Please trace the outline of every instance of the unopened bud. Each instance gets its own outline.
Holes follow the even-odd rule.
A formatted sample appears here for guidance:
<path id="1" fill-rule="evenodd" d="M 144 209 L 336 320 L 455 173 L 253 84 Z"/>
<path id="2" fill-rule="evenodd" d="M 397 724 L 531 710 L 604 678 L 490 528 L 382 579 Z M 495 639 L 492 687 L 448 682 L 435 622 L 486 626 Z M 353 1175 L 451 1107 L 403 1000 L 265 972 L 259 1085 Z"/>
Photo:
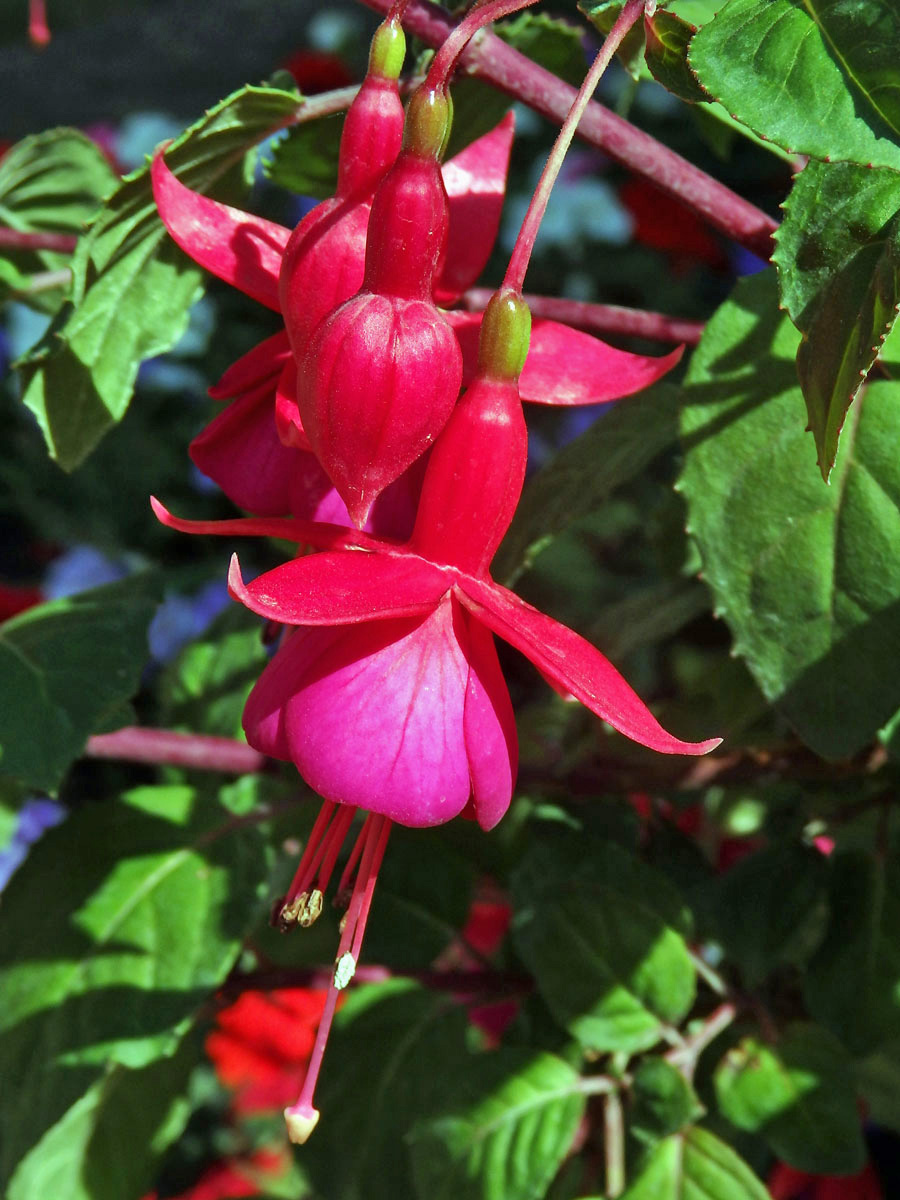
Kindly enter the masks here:
<path id="1" fill-rule="evenodd" d="M 449 93 L 442 89 L 427 89 L 420 87 L 410 99 L 404 129 L 403 148 L 418 157 L 440 161 L 446 148 L 452 126 L 452 103 Z"/>
<path id="2" fill-rule="evenodd" d="M 531 312 L 521 296 L 510 290 L 501 290 L 494 294 L 487 307 L 482 320 L 479 344 L 479 371 L 491 379 L 518 379 L 524 366 L 529 349 L 531 326 Z"/>
<path id="3" fill-rule="evenodd" d="M 406 51 L 406 39 L 400 22 L 394 19 L 382 23 L 375 32 L 371 43 L 368 66 L 369 73 L 383 78 L 397 79 L 401 73 Z"/>

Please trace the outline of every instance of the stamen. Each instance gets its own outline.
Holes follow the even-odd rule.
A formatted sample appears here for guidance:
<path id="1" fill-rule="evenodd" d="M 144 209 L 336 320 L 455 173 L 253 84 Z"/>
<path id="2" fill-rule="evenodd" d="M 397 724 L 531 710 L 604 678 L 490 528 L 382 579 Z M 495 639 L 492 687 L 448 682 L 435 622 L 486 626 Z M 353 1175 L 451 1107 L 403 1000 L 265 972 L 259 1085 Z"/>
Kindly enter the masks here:
<path id="1" fill-rule="evenodd" d="M 361 853 L 360 868 L 354 885 L 349 908 L 343 923 L 343 929 L 335 961 L 334 973 L 300 1095 L 296 1103 L 284 1111 L 290 1141 L 301 1144 L 307 1140 L 319 1119 L 319 1112 L 313 1105 L 314 1090 L 334 1016 L 339 993 L 349 984 L 355 972 L 378 872 L 383 858 L 391 826 L 390 819 L 371 813 L 366 819 L 354 849 L 354 854 Z M 344 884 L 349 874 L 346 868 L 341 880 Z"/>

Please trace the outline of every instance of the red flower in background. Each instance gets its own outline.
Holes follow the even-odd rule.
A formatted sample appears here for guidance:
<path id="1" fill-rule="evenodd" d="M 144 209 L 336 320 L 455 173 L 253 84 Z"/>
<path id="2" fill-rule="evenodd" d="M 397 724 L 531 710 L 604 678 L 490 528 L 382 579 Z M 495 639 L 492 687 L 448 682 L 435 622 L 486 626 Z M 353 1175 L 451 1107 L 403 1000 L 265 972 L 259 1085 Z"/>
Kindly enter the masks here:
<path id="1" fill-rule="evenodd" d="M 884 1195 L 878 1177 L 870 1163 L 856 1175 L 844 1176 L 817 1175 L 797 1170 L 783 1163 L 778 1163 L 771 1172 L 767 1184 L 772 1200 L 884 1200 Z"/>
<path id="2" fill-rule="evenodd" d="M 290 1166 L 290 1159 L 282 1150 L 261 1150 L 247 1158 L 234 1158 L 215 1163 L 205 1169 L 194 1185 L 177 1196 L 160 1197 L 156 1192 L 148 1194 L 142 1200 L 237 1200 L 244 1197 L 255 1197 L 267 1191 L 267 1180 L 283 1175 Z"/>
<path id="3" fill-rule="evenodd" d="M 240 1114 L 281 1109 L 294 1098 L 304 1078 L 326 996 L 326 989 L 292 988 L 268 992 L 248 991 L 218 1014 L 215 1029 L 207 1037 L 206 1050 L 222 1083 L 234 1090 L 233 1109 Z"/>

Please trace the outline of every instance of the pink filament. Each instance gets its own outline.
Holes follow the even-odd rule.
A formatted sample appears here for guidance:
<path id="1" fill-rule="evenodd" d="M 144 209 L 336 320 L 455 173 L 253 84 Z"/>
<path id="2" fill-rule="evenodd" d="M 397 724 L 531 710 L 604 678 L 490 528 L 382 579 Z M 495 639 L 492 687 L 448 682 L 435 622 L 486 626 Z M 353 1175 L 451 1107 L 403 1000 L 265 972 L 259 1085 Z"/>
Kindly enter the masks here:
<path id="1" fill-rule="evenodd" d="M 335 960 L 336 967 L 349 951 L 356 963 L 361 947 L 377 876 L 384 854 L 391 826 L 390 819 L 370 813 L 366 820 L 357 843 L 363 845 L 361 862 Z M 333 981 L 329 989 L 303 1085 L 297 1101 L 286 1113 L 307 1116 L 315 1111 L 313 1105 L 314 1091 L 331 1027 L 339 993 L 342 989 Z"/>
<path id="2" fill-rule="evenodd" d="M 45 0 L 29 0 L 29 20 L 28 29 L 29 39 L 35 47 L 44 47 L 50 42 L 51 34 L 47 21 Z"/>

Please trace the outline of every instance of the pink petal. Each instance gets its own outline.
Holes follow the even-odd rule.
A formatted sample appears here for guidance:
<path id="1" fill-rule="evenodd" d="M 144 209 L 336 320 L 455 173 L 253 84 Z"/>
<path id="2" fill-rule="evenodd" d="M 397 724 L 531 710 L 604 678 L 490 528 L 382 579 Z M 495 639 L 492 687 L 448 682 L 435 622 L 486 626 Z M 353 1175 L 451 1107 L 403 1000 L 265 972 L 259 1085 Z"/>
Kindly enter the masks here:
<path id="1" fill-rule="evenodd" d="M 290 357 L 290 349 L 286 333 L 282 331 L 259 343 L 230 366 L 215 385 L 209 388 L 210 397 L 217 400 L 229 399 L 265 385 L 274 385 Z"/>
<path id="2" fill-rule="evenodd" d="M 379 621 L 345 628 L 302 628 L 293 633 L 261 676 L 248 701 L 243 720 L 249 743 L 265 752 L 292 759 L 309 785 L 327 799 L 358 806 L 409 826 L 428 826 L 448 821 L 463 810 L 471 792 L 463 723 L 468 666 L 454 630 L 453 605 L 447 600 L 424 619 Z"/>
<path id="3" fill-rule="evenodd" d="M 541 672 L 558 690 L 572 695 L 593 712 L 626 736 L 659 752 L 695 755 L 707 753 L 720 743 L 720 738 L 697 743 L 682 742 L 665 731 L 640 699 L 608 660 L 582 637 L 528 605 L 513 593 L 492 582 L 466 577 L 460 584 L 458 593 L 463 604 L 489 628 L 528 657 Z"/>
<path id="4" fill-rule="evenodd" d="M 650 385 L 674 367 L 682 356 L 683 346 L 660 358 L 633 354 L 615 349 L 597 338 L 557 322 L 539 319 L 533 321 L 530 350 L 518 385 L 522 401 L 550 405 L 573 406 L 603 402 L 629 395 Z M 456 310 L 445 314 L 453 327 L 463 353 L 463 384 L 467 384 L 476 374 L 478 343 L 482 314 Z"/>
<path id="5" fill-rule="evenodd" d="M 488 830 L 494 827 L 508 809 L 516 777 L 518 754 L 516 726 L 509 694 L 500 666 L 491 632 L 466 612 L 464 618 L 468 641 L 467 656 L 470 668 L 465 703 L 464 728 L 472 788 L 472 803 L 475 817 L 482 828 Z"/>
<path id="6" fill-rule="evenodd" d="M 151 496 L 150 501 L 154 514 L 163 525 L 184 533 L 220 536 L 260 536 L 277 538 L 324 550 L 345 549 L 390 549 L 389 544 L 353 529 L 323 523 L 283 518 L 254 517 L 225 520 L 193 520 L 177 518 L 155 498 Z"/>
<path id="7" fill-rule="evenodd" d="M 284 446 L 278 436 L 273 415 L 273 392 L 270 385 L 261 387 L 233 401 L 207 425 L 189 445 L 191 458 L 199 469 L 218 484 L 229 498 L 239 507 L 263 516 L 282 516 L 290 511 L 291 488 L 298 452 Z"/>
<path id="8" fill-rule="evenodd" d="M 449 200 L 450 220 L 448 242 L 435 294 L 438 304 L 451 303 L 476 281 L 486 265 L 497 236 L 505 193 L 507 173 L 515 123 L 511 110 L 494 129 L 474 142 L 444 165 L 442 173 Z"/>
<path id="9" fill-rule="evenodd" d="M 275 423 L 279 438 L 286 446 L 311 452 L 311 447 L 301 421 L 297 404 L 297 375 L 296 362 L 291 354 L 278 378 L 275 390 Z"/>
<path id="10" fill-rule="evenodd" d="M 381 537 L 405 542 L 412 533 L 425 465 L 429 456 L 427 452 L 380 494 L 373 505 L 363 530 Z M 346 505 L 313 454 L 302 454 L 302 469 L 297 470 L 292 478 L 290 511 L 299 518 L 352 528 L 353 524 Z"/>
<path id="11" fill-rule="evenodd" d="M 188 188 L 178 180 L 165 163 L 162 152 L 153 159 L 151 173 L 154 195 L 161 219 L 177 244 L 196 262 L 218 277 L 274 310 L 279 311 L 278 278 L 283 253 L 292 232 L 279 225 L 213 200 Z"/>
<path id="12" fill-rule="evenodd" d="M 393 618 L 418 616 L 434 608 L 452 585 L 441 569 L 410 555 L 339 552 L 318 554 L 294 559 L 258 577 L 248 585 L 243 584 L 236 555 L 232 560 L 228 581 L 232 595 L 257 614 L 286 624 L 307 625 L 340 625 Z"/>

